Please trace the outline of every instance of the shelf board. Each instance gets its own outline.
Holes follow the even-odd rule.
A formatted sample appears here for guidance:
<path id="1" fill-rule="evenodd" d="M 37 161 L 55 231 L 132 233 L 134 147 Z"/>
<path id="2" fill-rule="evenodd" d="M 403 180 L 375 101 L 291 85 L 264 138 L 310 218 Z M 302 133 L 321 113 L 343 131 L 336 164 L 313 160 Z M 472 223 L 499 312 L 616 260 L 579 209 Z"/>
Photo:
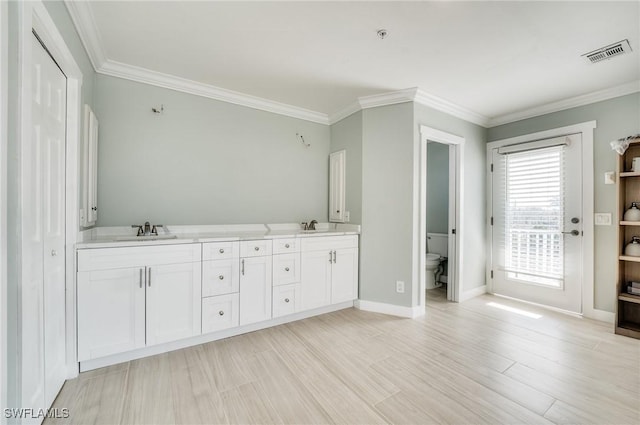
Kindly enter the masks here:
<path id="1" fill-rule="evenodd" d="M 619 294 L 618 299 L 622 301 L 640 304 L 640 295 L 635 295 L 626 293 L 623 293 Z"/>
<path id="2" fill-rule="evenodd" d="M 640 221 L 620 221 L 619 224 L 623 226 L 640 226 Z"/>
<path id="3" fill-rule="evenodd" d="M 631 262 L 640 262 L 640 257 L 630 256 L 621 255 L 620 257 L 619 255 L 619 260 Z"/>
<path id="4" fill-rule="evenodd" d="M 640 323 L 633 322 L 623 321 L 616 326 L 615 333 L 618 334 L 638 339 L 640 339 Z"/>
<path id="5" fill-rule="evenodd" d="M 640 176 L 640 172 L 633 171 L 629 171 L 627 172 L 620 172 L 619 176 L 622 178 L 629 177 L 636 177 Z"/>

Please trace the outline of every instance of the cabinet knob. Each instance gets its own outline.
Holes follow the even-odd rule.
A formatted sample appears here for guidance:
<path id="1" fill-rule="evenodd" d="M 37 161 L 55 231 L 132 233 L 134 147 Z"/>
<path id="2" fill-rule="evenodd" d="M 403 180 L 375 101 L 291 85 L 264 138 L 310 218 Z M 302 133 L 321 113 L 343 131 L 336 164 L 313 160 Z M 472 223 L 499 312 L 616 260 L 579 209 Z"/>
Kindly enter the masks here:
<path id="1" fill-rule="evenodd" d="M 220 310 L 222 311 L 219 311 L 219 315 L 222 316 L 224 315 L 224 311 Z"/>
<path id="2" fill-rule="evenodd" d="M 51 252 L 51 256 L 53 256 L 53 257 L 57 256 L 57 252 L 56 250 L 52 250 Z"/>
<path id="3" fill-rule="evenodd" d="M 224 275 L 219 275 L 219 279 L 222 280 L 224 279 Z"/>
<path id="4" fill-rule="evenodd" d="M 335 211 L 338 213 L 340 213 L 340 210 Z"/>
<path id="5" fill-rule="evenodd" d="M 255 249 L 255 251 L 259 251 L 260 248 L 257 246 L 253 249 Z"/>
<path id="6" fill-rule="evenodd" d="M 285 301 L 287 303 L 291 302 L 290 301 L 289 298 L 285 298 L 284 302 Z"/>
<path id="7" fill-rule="evenodd" d="M 219 253 L 224 253 L 225 252 L 223 248 L 221 248 L 220 250 L 219 248 Z"/>
<path id="8" fill-rule="evenodd" d="M 285 248 L 290 248 L 290 244 L 286 243 L 288 244 L 285 244 Z"/>
<path id="9" fill-rule="evenodd" d="M 285 271 L 289 272 L 288 271 L 290 270 L 289 267 L 285 267 Z"/>

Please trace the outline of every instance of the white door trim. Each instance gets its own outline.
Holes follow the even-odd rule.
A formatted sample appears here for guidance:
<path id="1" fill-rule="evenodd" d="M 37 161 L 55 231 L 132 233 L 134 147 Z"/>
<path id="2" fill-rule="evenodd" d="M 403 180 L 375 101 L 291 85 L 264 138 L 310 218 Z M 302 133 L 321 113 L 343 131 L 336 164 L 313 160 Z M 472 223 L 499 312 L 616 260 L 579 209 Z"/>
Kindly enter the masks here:
<path id="1" fill-rule="evenodd" d="M 0 411 L 4 412 L 4 408 L 8 407 L 7 398 L 7 324 L 8 319 L 7 312 L 7 195 L 7 156 L 8 134 L 7 124 L 8 100 L 8 2 L 0 2 L 0 378 Z M 6 419 L 3 414 L 0 420 L 0 424 L 6 424 Z"/>
<path id="2" fill-rule="evenodd" d="M 494 148 L 577 133 L 582 133 L 582 167 L 583 231 L 582 270 L 582 311 L 584 316 L 598 320 L 613 321 L 613 314 L 595 309 L 594 302 L 594 190 L 593 146 L 594 140 L 593 134 L 596 127 L 596 120 L 577 124 L 491 142 L 487 143 L 486 153 L 487 163 L 486 179 L 487 189 L 487 217 L 491 217 L 493 199 L 491 181 L 491 153 Z M 493 294 L 492 281 L 490 273 L 492 266 L 492 244 L 493 244 L 490 220 L 487 220 L 487 256 L 486 271 L 487 291 Z"/>
<path id="3" fill-rule="evenodd" d="M 413 299 L 417 299 L 417 306 L 424 308 L 426 304 L 425 258 L 426 254 L 426 201 L 427 167 L 426 163 L 427 157 L 427 140 L 455 146 L 455 170 L 450 169 L 450 181 L 455 181 L 455 197 L 450 196 L 450 204 L 454 199 L 456 207 L 454 211 L 449 210 L 449 236 L 453 238 L 455 250 L 454 255 L 449 254 L 449 261 L 453 263 L 454 277 L 448 281 L 448 298 L 453 301 L 461 301 L 462 264 L 463 256 L 460 241 L 464 233 L 462 224 L 463 200 L 463 171 L 465 138 L 426 126 L 420 124 L 419 169 L 419 204 L 414 210 L 418 217 L 419 228 L 417 244 L 414 240 L 414 252 L 418 257 L 414 264 L 418 264 L 418 285 L 411 285 L 414 289 Z M 451 229 L 456 229 L 455 235 L 451 235 Z"/>
<path id="4" fill-rule="evenodd" d="M 18 40 L 19 70 L 18 83 L 19 87 L 20 123 L 18 138 L 23 146 L 30 136 L 32 123 L 30 102 L 32 58 L 31 46 L 32 30 L 36 32 L 67 78 L 66 162 L 66 181 L 65 185 L 66 209 L 65 230 L 66 272 L 66 337 L 68 379 L 78 375 L 78 365 L 76 357 L 75 246 L 79 229 L 78 214 L 79 203 L 78 194 L 78 151 L 82 118 L 81 111 L 81 91 L 83 75 L 72 54 L 41 1 L 19 2 L 19 31 Z M 21 242 L 18 242 L 17 253 L 18 261 L 22 264 Z M 22 187 L 21 167 L 16 179 Z M 19 194 L 19 207 L 22 211 L 23 195 Z M 18 226 L 22 228 L 22 220 L 18 217 Z M 22 151 L 19 152 L 19 164 L 22 160 Z M 18 299 L 19 312 L 22 300 Z M 23 274 L 19 269 L 19 280 Z M 18 315 L 20 321 L 21 311 Z"/>

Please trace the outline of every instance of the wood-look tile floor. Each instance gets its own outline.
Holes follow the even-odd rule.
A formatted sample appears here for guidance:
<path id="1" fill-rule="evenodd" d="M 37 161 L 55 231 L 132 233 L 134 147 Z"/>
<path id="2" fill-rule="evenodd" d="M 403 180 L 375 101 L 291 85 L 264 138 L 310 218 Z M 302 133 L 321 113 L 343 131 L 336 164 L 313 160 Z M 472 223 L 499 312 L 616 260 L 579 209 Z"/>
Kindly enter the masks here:
<path id="1" fill-rule="evenodd" d="M 47 425 L 58 423 L 91 424 L 205 424 L 214 423 L 257 424 L 313 424 L 317 423 L 358 424 L 396 423 L 401 424 L 521 424 L 640 424 L 640 341 L 613 334 L 611 325 L 569 316 L 488 295 L 459 304 L 445 302 L 442 290 L 429 291 L 426 317 L 412 320 L 348 309 L 252 333 L 89 372 L 65 384 L 53 407 L 70 409 L 69 420 L 46 420 Z"/>

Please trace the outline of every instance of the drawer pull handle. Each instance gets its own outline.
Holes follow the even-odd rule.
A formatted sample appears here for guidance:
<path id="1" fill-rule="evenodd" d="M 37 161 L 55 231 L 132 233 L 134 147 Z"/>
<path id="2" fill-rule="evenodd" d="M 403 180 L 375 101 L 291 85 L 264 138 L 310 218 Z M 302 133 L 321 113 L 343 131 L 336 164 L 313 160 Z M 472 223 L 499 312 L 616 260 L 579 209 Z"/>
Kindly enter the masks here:
<path id="1" fill-rule="evenodd" d="M 290 301 L 289 298 L 285 298 L 284 302 L 285 301 L 287 303 L 291 302 Z"/>
<path id="2" fill-rule="evenodd" d="M 151 267 L 149 267 L 148 270 L 148 287 L 151 287 Z"/>
<path id="3" fill-rule="evenodd" d="M 289 267 L 285 267 L 285 271 L 288 272 L 290 270 Z"/>
<path id="4" fill-rule="evenodd" d="M 246 260 L 242 259 L 241 264 L 241 274 L 244 275 L 245 275 L 245 261 Z"/>
<path id="5" fill-rule="evenodd" d="M 257 246 L 253 249 L 255 249 L 255 251 L 259 251 L 260 248 Z"/>
<path id="6" fill-rule="evenodd" d="M 290 244 L 286 243 L 288 244 L 285 244 L 285 248 L 290 248 Z"/>
<path id="7" fill-rule="evenodd" d="M 219 279 L 222 280 L 224 279 L 224 275 L 219 275 Z"/>
<path id="8" fill-rule="evenodd" d="M 220 252 L 221 254 L 225 252 L 226 251 L 222 248 L 220 248 L 219 250 L 219 254 Z"/>
<path id="9" fill-rule="evenodd" d="M 143 286 L 143 270 L 144 269 L 140 268 L 139 273 L 139 287 L 142 288 Z"/>
<path id="10" fill-rule="evenodd" d="M 222 311 L 219 311 L 219 315 L 222 316 L 224 315 L 224 311 L 220 310 Z"/>

